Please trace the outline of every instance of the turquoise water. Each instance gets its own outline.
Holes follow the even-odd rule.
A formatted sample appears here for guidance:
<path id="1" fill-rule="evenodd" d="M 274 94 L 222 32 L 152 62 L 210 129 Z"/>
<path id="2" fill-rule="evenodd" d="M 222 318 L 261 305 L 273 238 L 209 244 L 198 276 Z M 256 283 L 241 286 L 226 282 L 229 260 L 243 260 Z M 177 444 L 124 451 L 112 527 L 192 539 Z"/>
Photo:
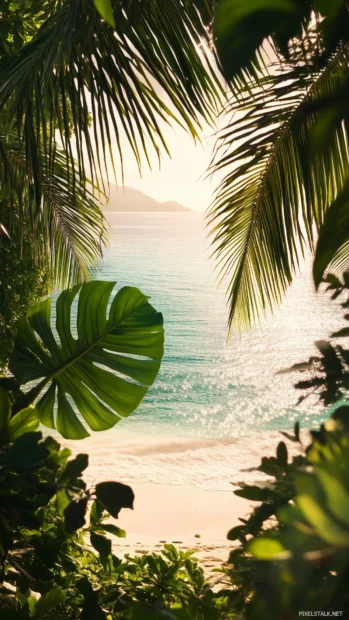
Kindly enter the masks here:
<path id="1" fill-rule="evenodd" d="M 295 406 L 298 396 L 292 386 L 297 377 L 290 375 L 275 375 L 278 370 L 306 359 L 315 351 L 313 341 L 325 337 L 341 324 L 341 312 L 334 312 L 327 296 L 315 294 L 308 265 L 289 292 L 281 309 L 262 323 L 261 327 L 242 334 L 234 333 L 227 346 L 227 314 L 223 291 L 217 291 L 202 216 L 197 214 L 110 213 L 108 217 L 111 225 L 111 241 L 103 263 L 95 278 L 117 280 L 118 286 L 135 285 L 151 297 L 151 303 L 164 314 L 166 336 L 165 357 L 157 380 L 140 407 L 130 418 L 123 420 L 112 430 L 92 437 L 89 452 L 94 454 L 95 476 L 105 476 L 115 465 L 116 459 L 124 479 L 182 484 L 188 482 L 207 488 L 229 488 L 229 480 L 240 476 L 240 468 L 256 464 L 262 450 L 275 445 L 278 430 L 292 428 L 296 418 L 307 428 L 321 420 L 325 414 L 315 402 L 306 402 L 300 409 Z"/>

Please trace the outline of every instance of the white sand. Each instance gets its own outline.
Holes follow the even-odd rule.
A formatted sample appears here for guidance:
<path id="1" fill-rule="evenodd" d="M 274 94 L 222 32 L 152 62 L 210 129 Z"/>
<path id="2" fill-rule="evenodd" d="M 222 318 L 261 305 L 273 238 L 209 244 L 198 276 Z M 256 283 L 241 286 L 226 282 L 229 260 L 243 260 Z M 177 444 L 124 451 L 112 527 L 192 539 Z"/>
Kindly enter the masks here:
<path id="1" fill-rule="evenodd" d="M 127 531 L 127 537 L 123 539 L 112 538 L 114 551 L 118 556 L 125 553 L 140 554 L 160 550 L 164 543 L 172 543 L 180 549 L 196 549 L 195 554 L 207 568 L 216 566 L 227 560 L 232 543 L 225 538 L 229 529 L 238 524 L 238 518 L 246 516 L 250 510 L 250 503 L 230 492 L 216 491 L 202 491 L 190 486 L 181 486 L 159 485 L 148 483 L 131 484 L 135 494 L 134 510 L 122 509 L 116 524 Z"/>

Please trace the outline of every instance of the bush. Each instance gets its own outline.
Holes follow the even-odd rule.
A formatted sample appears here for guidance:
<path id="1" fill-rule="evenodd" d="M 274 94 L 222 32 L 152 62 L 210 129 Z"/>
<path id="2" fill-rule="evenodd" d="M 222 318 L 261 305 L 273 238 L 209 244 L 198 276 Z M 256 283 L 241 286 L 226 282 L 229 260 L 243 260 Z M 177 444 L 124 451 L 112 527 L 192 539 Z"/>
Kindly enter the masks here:
<path id="1" fill-rule="evenodd" d="M 183 618 L 215 618 L 214 595 L 207 585 L 203 574 L 191 552 L 179 552 L 171 545 L 166 545 L 161 553 L 134 558 L 127 556 L 122 561 L 113 553 L 110 535 L 122 537 L 127 534 L 109 518 L 117 518 L 121 509 L 133 507 L 134 494 L 131 488 L 118 482 L 103 482 L 89 489 L 81 476 L 88 465 L 88 455 L 79 453 L 73 460 L 69 449 L 60 447 L 56 440 L 35 431 L 22 434 L 21 429 L 30 428 L 31 420 L 36 420 L 32 408 L 19 412 L 9 420 L 7 395 L 0 389 L 0 495 L 0 615 L 2 619 L 57 618 L 105 619 L 117 618 L 178 617 L 169 612 L 170 607 Z"/>
<path id="2" fill-rule="evenodd" d="M 240 519 L 241 524 L 229 531 L 228 538 L 238 543 L 230 554 L 230 566 L 223 571 L 228 581 L 224 593 L 227 597 L 227 608 L 233 613 L 242 613 L 244 618 L 262 619 L 277 618 L 299 618 L 299 611 L 343 611 L 349 609 L 349 593 L 347 587 L 349 572 L 349 405 L 344 402 L 349 384 L 349 351 L 342 346 L 325 341 L 316 343 L 320 354 L 288 370 L 308 373 L 308 377 L 295 385 L 307 395 L 315 393 L 324 404 L 340 403 L 320 428 L 309 432 L 309 445 L 305 448 L 301 441 L 299 423 L 295 425 L 294 434 L 283 433 L 287 440 L 297 443 L 300 449 L 299 454 L 290 460 L 285 442 L 279 442 L 275 457 L 263 457 L 258 469 L 269 477 L 262 485 L 241 485 L 235 494 L 260 503 L 246 519 Z M 349 277 L 346 273 L 342 281 L 331 275 L 326 279 L 335 298 L 349 290 Z M 349 335 L 349 331 L 347 327 L 332 335 L 338 339 Z M 346 311 L 349 304 L 347 299 L 342 305 Z"/>
<path id="3" fill-rule="evenodd" d="M 4 369 L 7 365 L 10 352 L 12 351 L 16 334 L 16 320 L 26 314 L 30 306 L 36 303 L 49 292 L 51 284 L 51 277 L 48 269 L 33 257 L 32 240 L 28 234 L 24 235 L 24 239 L 20 240 L 16 230 L 10 231 L 11 239 L 0 228 L 0 369 Z M 0 203 L 0 221 L 6 223 L 6 211 L 2 211 L 2 207 Z M 40 256 L 40 247 L 37 252 Z"/>

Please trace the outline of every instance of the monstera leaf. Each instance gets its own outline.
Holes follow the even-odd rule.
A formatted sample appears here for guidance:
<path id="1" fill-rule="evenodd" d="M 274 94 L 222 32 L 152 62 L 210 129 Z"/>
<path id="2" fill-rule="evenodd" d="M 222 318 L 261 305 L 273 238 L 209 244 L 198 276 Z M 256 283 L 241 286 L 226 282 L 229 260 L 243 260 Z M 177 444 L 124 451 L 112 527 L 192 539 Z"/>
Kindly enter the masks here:
<path id="1" fill-rule="evenodd" d="M 147 298 L 137 288 L 123 287 L 115 296 L 108 308 L 115 282 L 92 281 L 61 292 L 56 303 L 56 336 L 51 326 L 51 298 L 32 307 L 27 316 L 18 322 L 18 334 L 10 362 L 10 368 L 18 382 L 22 385 L 32 381 L 36 383 L 24 396 L 26 406 L 35 400 L 42 424 L 51 428 L 56 428 L 65 438 L 80 439 L 89 435 L 87 427 L 96 432 L 110 428 L 122 417 L 130 415 L 140 403 L 157 376 L 163 354 L 164 335 L 162 315 L 151 306 Z M 77 339 L 72 332 L 73 320 L 72 305 L 79 292 L 76 316 Z"/>

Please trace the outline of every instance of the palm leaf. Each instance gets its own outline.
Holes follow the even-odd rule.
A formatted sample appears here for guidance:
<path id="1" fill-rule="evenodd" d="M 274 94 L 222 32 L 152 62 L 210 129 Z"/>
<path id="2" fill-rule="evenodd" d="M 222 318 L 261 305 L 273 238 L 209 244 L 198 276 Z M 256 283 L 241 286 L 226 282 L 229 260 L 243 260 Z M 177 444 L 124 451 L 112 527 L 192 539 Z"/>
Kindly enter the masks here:
<path id="1" fill-rule="evenodd" d="M 107 227 L 103 214 L 95 196 L 92 192 L 91 183 L 87 187 L 77 179 L 74 190 L 69 185 L 69 171 L 64 154 L 57 148 L 53 169 L 53 174 L 47 177 L 43 174 L 42 185 L 42 208 L 38 222 L 38 232 L 44 238 L 47 261 L 53 274 L 53 278 L 56 288 L 63 288 L 90 278 L 90 270 L 102 260 L 103 254 L 103 249 L 107 244 Z"/>
<path id="2" fill-rule="evenodd" d="M 309 147 L 324 107 L 349 86 L 348 49 L 340 45 L 338 51 L 330 57 L 320 69 L 318 65 L 297 64 L 297 50 L 294 63 L 269 66 L 269 71 L 260 72 L 258 79 L 251 79 L 248 89 L 243 79 L 238 97 L 232 96 L 227 111 L 236 115 L 220 134 L 211 172 L 225 174 L 207 216 L 218 264 L 220 280 L 226 282 L 230 307 L 229 325 L 248 325 L 258 320 L 261 313 L 279 303 L 293 277 L 305 248 L 313 249 L 316 232 L 322 223 L 325 211 L 337 194 L 349 172 L 348 157 L 348 124 L 340 116 L 336 118 L 326 142 L 326 148 L 311 152 Z"/>
<path id="3" fill-rule="evenodd" d="M 57 130 L 74 178 L 73 152 L 76 152 L 80 177 L 83 181 L 88 169 L 94 184 L 107 172 L 108 152 L 114 165 L 112 140 L 116 141 L 121 171 L 123 158 L 123 141 L 127 140 L 140 167 L 142 153 L 150 164 L 150 150 L 160 157 L 160 149 L 168 150 L 159 123 L 179 123 L 195 137 L 202 118 L 211 121 L 221 89 L 201 42 L 209 38 L 199 10 L 195 4 L 186 0 L 132 0 L 126 3 L 119 0 L 112 0 L 113 13 L 117 27 L 116 33 L 101 17 L 94 6 L 93 0 L 64 0 L 35 36 L 11 61 L 0 62 L 0 105 L 8 108 L 10 112 L 9 124 L 15 126 L 22 138 L 26 156 L 27 171 L 35 192 L 40 187 L 44 164 L 38 154 L 45 149 L 45 164 L 50 168 L 55 157 L 55 139 Z"/>
<path id="4" fill-rule="evenodd" d="M 37 399 L 36 407 L 40 412 L 42 423 L 51 428 L 56 428 L 65 438 L 80 439 L 89 435 L 86 426 L 96 432 L 113 427 L 122 417 L 130 415 L 140 403 L 157 376 L 163 354 L 164 335 L 162 315 L 149 304 L 148 299 L 137 288 L 123 287 L 115 296 L 108 311 L 114 282 L 93 281 L 62 292 L 56 302 L 56 325 L 59 341 L 55 336 L 50 323 L 51 313 L 51 299 L 46 300 L 31 308 L 27 317 L 18 321 L 18 331 L 14 349 L 10 359 L 10 369 L 20 384 L 36 383 L 17 405 L 19 409 Z M 72 333 L 73 323 L 72 304 L 79 291 L 76 320 L 77 340 Z"/>
<path id="5" fill-rule="evenodd" d="M 331 270 L 331 277 L 340 276 L 349 269 L 349 183 L 347 179 L 342 190 L 331 205 L 326 213 L 323 224 L 321 228 L 317 244 L 313 268 L 314 279 L 316 287 L 320 285 L 326 270 Z"/>
<path id="6" fill-rule="evenodd" d="M 77 177 L 74 190 L 71 185 L 71 179 L 74 174 L 61 148 L 55 145 L 55 159 L 52 169 L 45 166 L 45 153 L 41 153 L 42 174 L 39 197 L 41 203 L 38 211 L 27 173 L 25 154 L 17 134 L 13 130 L 6 133 L 4 129 L 4 115 L 0 115 L 0 183 L 2 190 L 2 199 L 0 209 L 0 221 L 5 227 L 10 237 L 32 239 L 32 252 L 34 263 L 50 270 L 55 286 L 62 288 L 85 280 L 89 274 L 88 269 L 102 259 L 102 248 L 107 242 L 107 232 L 104 217 L 93 193 L 91 184 L 87 187 Z"/>

